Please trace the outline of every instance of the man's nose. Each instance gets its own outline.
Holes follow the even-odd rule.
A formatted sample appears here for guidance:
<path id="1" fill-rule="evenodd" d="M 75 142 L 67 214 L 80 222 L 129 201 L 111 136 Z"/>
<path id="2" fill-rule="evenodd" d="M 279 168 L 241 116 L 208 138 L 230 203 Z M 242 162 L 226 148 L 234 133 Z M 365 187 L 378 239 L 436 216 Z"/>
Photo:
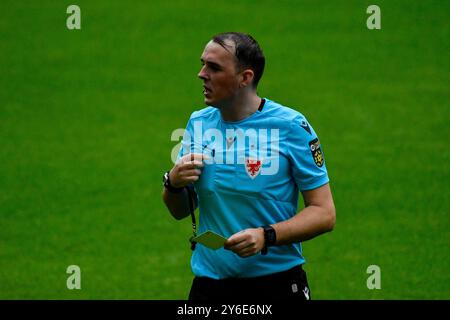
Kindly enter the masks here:
<path id="1" fill-rule="evenodd" d="M 198 77 L 203 80 L 206 80 L 207 78 L 207 74 L 204 69 L 205 69 L 204 65 L 200 70 L 198 74 Z"/>

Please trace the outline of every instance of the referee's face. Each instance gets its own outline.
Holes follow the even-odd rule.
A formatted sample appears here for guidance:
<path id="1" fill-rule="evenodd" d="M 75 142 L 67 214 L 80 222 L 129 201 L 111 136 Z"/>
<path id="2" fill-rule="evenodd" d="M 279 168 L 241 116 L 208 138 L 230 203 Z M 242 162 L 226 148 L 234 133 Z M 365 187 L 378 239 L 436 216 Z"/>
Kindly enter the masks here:
<path id="1" fill-rule="evenodd" d="M 234 45 L 230 42 L 225 42 L 228 44 L 227 49 L 212 41 L 210 41 L 206 46 L 202 54 L 201 59 L 202 67 L 198 75 L 198 76 L 203 82 L 203 91 L 205 104 L 217 107 L 224 107 L 232 103 L 238 92 L 241 79 L 241 76 L 236 66 L 236 59 L 234 55 Z"/>

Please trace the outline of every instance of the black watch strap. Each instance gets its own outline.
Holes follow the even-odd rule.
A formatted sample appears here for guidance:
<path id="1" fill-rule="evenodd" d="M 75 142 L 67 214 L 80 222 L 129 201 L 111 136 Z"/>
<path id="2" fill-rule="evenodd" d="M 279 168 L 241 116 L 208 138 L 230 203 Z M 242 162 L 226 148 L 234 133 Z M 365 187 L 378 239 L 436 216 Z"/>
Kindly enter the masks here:
<path id="1" fill-rule="evenodd" d="M 261 227 L 264 229 L 264 238 L 265 240 L 263 250 L 262 248 L 261 253 L 262 255 L 266 255 L 268 251 L 268 247 L 270 246 L 274 246 L 276 242 L 276 234 L 275 230 L 272 226 L 268 225 L 264 226 Z"/>
<path id="2" fill-rule="evenodd" d="M 163 178 L 163 184 L 166 189 L 173 193 L 179 193 L 183 191 L 184 189 L 184 187 L 179 188 L 175 187 L 172 186 L 170 182 L 169 171 L 168 171 L 164 173 Z"/>

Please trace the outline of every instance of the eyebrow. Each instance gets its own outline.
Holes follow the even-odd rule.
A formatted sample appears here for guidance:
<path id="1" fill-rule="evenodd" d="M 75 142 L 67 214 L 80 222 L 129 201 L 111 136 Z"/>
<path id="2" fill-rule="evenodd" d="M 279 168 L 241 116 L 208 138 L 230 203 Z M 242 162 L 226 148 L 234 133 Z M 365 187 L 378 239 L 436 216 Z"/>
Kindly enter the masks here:
<path id="1" fill-rule="evenodd" d="M 219 64 L 211 61 L 205 61 L 204 59 L 200 58 L 200 61 L 205 64 L 207 63 L 208 64 L 214 67 L 221 68 L 223 67 Z"/>

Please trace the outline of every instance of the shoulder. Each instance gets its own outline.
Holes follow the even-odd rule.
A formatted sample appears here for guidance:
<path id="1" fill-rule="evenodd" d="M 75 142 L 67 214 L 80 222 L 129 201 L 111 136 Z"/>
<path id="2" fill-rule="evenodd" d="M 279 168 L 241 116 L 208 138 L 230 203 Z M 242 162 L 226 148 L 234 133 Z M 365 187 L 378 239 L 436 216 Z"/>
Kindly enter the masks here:
<path id="1" fill-rule="evenodd" d="M 190 117 L 190 120 L 202 120 L 203 118 L 207 118 L 216 117 L 218 114 L 219 116 L 219 110 L 216 108 L 210 106 L 193 112 Z"/>
<path id="2" fill-rule="evenodd" d="M 266 111 L 271 118 L 271 122 L 274 123 L 275 122 L 279 128 L 283 128 L 286 133 L 286 140 L 288 144 L 293 144 L 295 145 L 304 144 L 318 137 L 313 128 L 309 123 L 305 116 L 300 112 L 294 109 L 269 100 L 268 108 Z"/>
<path id="3" fill-rule="evenodd" d="M 290 107 L 285 106 L 281 104 L 268 99 L 266 99 L 266 104 L 264 108 L 266 108 L 265 112 L 267 117 L 270 117 L 283 123 L 289 127 L 296 125 L 303 125 L 307 123 L 306 117 L 300 112 Z"/>

